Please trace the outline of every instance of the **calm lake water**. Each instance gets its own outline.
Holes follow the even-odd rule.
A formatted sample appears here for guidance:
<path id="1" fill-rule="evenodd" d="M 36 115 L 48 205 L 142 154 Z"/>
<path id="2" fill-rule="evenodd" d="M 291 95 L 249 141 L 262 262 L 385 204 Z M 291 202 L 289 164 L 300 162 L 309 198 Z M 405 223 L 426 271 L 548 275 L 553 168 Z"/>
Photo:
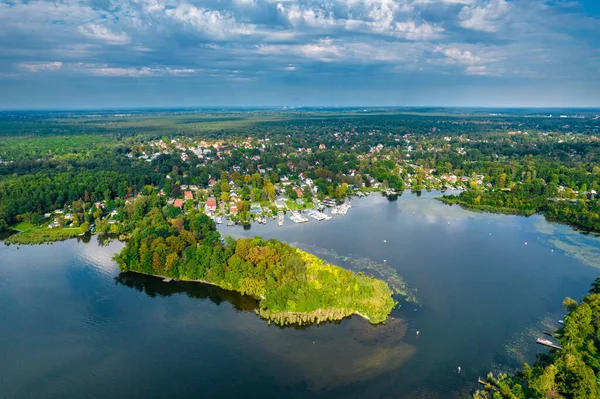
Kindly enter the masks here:
<path id="1" fill-rule="evenodd" d="M 546 223 L 542 217 L 521 217 L 476 213 L 441 204 L 432 198 L 440 193 L 424 193 L 421 197 L 406 193 L 393 202 L 377 195 L 354 201 L 348 214 L 329 221 L 294 225 L 288 218 L 282 228 L 274 222 L 249 229 L 222 227 L 222 232 L 237 236 L 277 237 L 350 269 L 402 276 L 418 300 L 418 305 L 403 302 L 386 325 L 372 326 L 358 316 L 335 323 L 301 329 L 270 326 L 253 313 L 254 299 L 210 287 L 189 283 L 163 283 L 156 278 L 120 274 L 111 257 L 124 245 L 115 241 L 104 247 L 94 237 L 88 242 L 74 240 L 48 245 L 22 247 L 0 245 L 0 378 L 0 398 L 126 397 L 131 398 L 197 397 L 280 398 L 444 398 L 465 397 L 476 388 L 476 379 L 491 370 L 505 371 L 533 359 L 542 348 L 534 343 L 536 337 L 557 326 L 556 321 L 564 315 L 560 305 L 565 295 L 580 299 L 600 272 L 600 239 L 575 232 L 567 226 Z"/>

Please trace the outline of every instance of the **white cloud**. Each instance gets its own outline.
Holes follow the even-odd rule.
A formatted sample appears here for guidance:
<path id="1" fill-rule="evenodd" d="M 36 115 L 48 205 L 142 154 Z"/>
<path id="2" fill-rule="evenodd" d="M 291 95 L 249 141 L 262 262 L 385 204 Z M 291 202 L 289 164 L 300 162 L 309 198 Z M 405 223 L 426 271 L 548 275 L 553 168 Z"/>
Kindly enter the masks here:
<path id="1" fill-rule="evenodd" d="M 277 7 L 278 12 L 292 25 L 297 26 L 303 24 L 312 27 L 319 27 L 324 28 L 339 25 L 339 22 L 335 20 L 332 13 L 319 8 L 301 8 L 298 4 L 294 4 L 287 6 L 278 2 Z"/>
<path id="2" fill-rule="evenodd" d="M 472 52 L 467 50 L 463 51 L 457 48 L 443 48 L 439 47 L 435 50 L 444 54 L 451 63 L 456 63 L 468 65 L 471 65 L 483 62 L 482 58 L 473 54 Z"/>
<path id="3" fill-rule="evenodd" d="M 471 5 L 475 4 L 478 0 L 413 0 L 413 5 L 424 4 L 433 4 L 440 3 L 454 5 Z"/>
<path id="4" fill-rule="evenodd" d="M 405 22 L 397 22 L 395 26 L 395 30 L 398 35 L 402 36 L 407 39 L 412 40 L 428 40 L 439 37 L 444 30 L 442 27 L 435 26 L 425 23 L 418 25 L 413 21 L 409 21 Z"/>
<path id="5" fill-rule="evenodd" d="M 472 75 L 489 75 L 490 73 L 487 67 L 483 65 L 476 66 L 474 65 L 468 65 L 466 69 L 466 73 Z"/>
<path id="6" fill-rule="evenodd" d="M 306 44 L 272 45 L 260 45 L 255 49 L 259 54 L 277 56 L 287 60 L 297 62 L 317 60 L 323 62 L 343 62 L 349 64 L 359 63 L 364 64 L 415 64 L 429 46 L 406 42 L 377 42 L 373 43 L 340 41 L 335 41 L 331 39 L 322 39 L 314 43 Z"/>
<path id="7" fill-rule="evenodd" d="M 338 29 L 360 33 L 392 36 L 412 40 L 427 40 L 438 38 L 444 30 L 442 27 L 433 25 L 424 21 L 419 23 L 404 14 L 410 10 L 408 3 L 404 3 L 393 0 L 370 0 L 362 1 L 350 0 L 346 2 L 348 9 L 347 14 L 335 17 L 333 12 L 323 9 L 327 3 L 322 3 L 320 7 L 302 7 L 295 3 L 290 5 L 277 4 L 277 10 L 286 20 L 289 24 L 296 28 L 303 26 L 319 29 L 332 35 Z M 398 18 L 396 13 L 402 13 L 404 18 Z"/>
<path id="8" fill-rule="evenodd" d="M 76 63 L 68 66 L 79 73 L 90 74 L 95 76 L 116 77 L 123 77 L 142 78 L 162 76 L 187 76 L 199 73 L 202 70 L 194 68 L 151 67 L 115 67 L 104 64 L 97 64 Z"/>
<path id="9" fill-rule="evenodd" d="M 306 57 L 317 59 L 321 61 L 329 62 L 341 57 L 341 49 L 338 45 L 334 44 L 331 39 L 321 39 L 318 43 L 312 44 L 308 44 L 302 45 L 298 47 L 300 53 Z"/>
<path id="10" fill-rule="evenodd" d="M 113 32 L 105 26 L 91 23 L 87 25 L 78 27 L 79 32 L 86 36 L 90 38 L 102 40 L 108 43 L 113 44 L 125 44 L 129 42 L 129 38 L 127 34 L 123 32 L 117 33 Z"/>
<path id="11" fill-rule="evenodd" d="M 458 15 L 461 20 L 460 25 L 465 28 L 475 30 L 490 32 L 496 32 L 503 19 L 509 11 L 509 4 L 504 0 L 489 0 L 484 6 L 484 4 L 473 7 L 464 6 Z"/>
<path id="12" fill-rule="evenodd" d="M 53 71 L 54 70 L 58 70 L 62 68 L 62 62 L 56 61 L 55 62 L 39 63 L 23 63 L 19 64 L 20 68 L 30 72 L 36 73 L 45 70 Z"/>
<path id="13" fill-rule="evenodd" d="M 268 55 L 290 55 L 301 56 L 307 58 L 319 60 L 325 62 L 330 62 L 341 57 L 341 48 L 330 39 L 322 39 L 315 43 L 305 44 L 281 45 L 259 45 L 256 50 L 259 54 Z"/>
<path id="14" fill-rule="evenodd" d="M 178 21 L 188 24 L 213 39 L 224 40 L 237 36 L 250 35 L 256 32 L 256 27 L 252 24 L 248 24 L 238 23 L 233 15 L 225 11 L 211 10 L 196 7 L 187 3 L 183 3 L 172 9 L 165 9 L 166 15 Z"/>

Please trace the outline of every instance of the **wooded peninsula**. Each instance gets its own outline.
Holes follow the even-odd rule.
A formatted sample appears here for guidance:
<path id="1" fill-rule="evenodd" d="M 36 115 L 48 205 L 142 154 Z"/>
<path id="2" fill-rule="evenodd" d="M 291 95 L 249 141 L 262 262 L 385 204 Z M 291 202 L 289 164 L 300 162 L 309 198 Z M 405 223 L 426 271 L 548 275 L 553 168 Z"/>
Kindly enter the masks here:
<path id="1" fill-rule="evenodd" d="M 196 211 L 174 218 L 169 218 L 144 198 L 138 200 L 138 206 L 146 205 L 150 208 L 146 215 L 138 222 L 125 247 L 115 258 L 121 270 L 161 276 L 184 281 L 199 281 L 260 298 L 258 313 L 261 317 L 279 324 L 307 324 L 340 319 L 355 314 L 363 317 L 373 324 L 383 323 L 396 304 L 392 297 L 392 292 L 385 282 L 328 264 L 315 256 L 274 239 L 265 241 L 260 238 L 235 240 L 229 237 L 221 239 L 214 222 L 207 216 Z"/>

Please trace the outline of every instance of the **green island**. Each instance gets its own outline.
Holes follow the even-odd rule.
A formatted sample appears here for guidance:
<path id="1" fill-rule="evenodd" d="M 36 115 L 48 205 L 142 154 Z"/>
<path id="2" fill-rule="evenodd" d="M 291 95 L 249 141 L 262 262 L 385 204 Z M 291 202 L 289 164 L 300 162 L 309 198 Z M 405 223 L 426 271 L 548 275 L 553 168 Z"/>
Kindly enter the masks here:
<path id="1" fill-rule="evenodd" d="M 564 325 L 553 334 L 561 349 L 553 349 L 547 354 L 538 355 L 538 359 L 532 367 L 526 363 L 518 373 L 512 375 L 506 374 L 495 376 L 490 373 L 485 381 L 479 381 L 487 387 L 478 391 L 473 395 L 473 399 L 530 399 L 554 398 L 587 399 L 600 398 L 600 277 L 593 283 L 588 295 L 584 297 L 580 303 L 571 298 L 565 298 L 563 305 L 568 311 L 568 315 L 564 319 Z"/>
<path id="2" fill-rule="evenodd" d="M 260 238 L 235 240 L 229 237 L 221 239 L 214 222 L 207 216 L 196 211 L 174 218 L 168 218 L 159 208 L 151 207 L 148 212 L 138 223 L 122 251 L 115 258 L 122 272 L 135 272 L 183 281 L 196 281 L 210 284 L 260 298 L 258 314 L 263 318 L 281 325 L 318 323 L 330 320 L 338 320 L 354 314 L 361 316 L 373 324 L 383 323 L 397 303 L 392 298 L 392 291 L 384 281 L 349 271 L 327 263 L 315 256 L 274 239 L 265 241 Z"/>

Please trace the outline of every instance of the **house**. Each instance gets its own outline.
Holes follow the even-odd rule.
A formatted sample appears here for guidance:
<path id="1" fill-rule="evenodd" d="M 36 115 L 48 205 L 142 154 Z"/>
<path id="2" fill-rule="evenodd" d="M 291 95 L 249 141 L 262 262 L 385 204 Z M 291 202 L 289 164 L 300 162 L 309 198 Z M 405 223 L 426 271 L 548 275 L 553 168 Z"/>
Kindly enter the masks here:
<path id="1" fill-rule="evenodd" d="M 173 202 L 173 206 L 181 209 L 183 207 L 184 203 L 185 202 L 181 199 L 177 199 Z"/>
<path id="2" fill-rule="evenodd" d="M 184 199 L 187 200 L 193 200 L 193 195 L 192 191 L 185 191 L 184 194 Z"/>
<path id="3" fill-rule="evenodd" d="M 301 189 L 297 188 L 295 188 L 295 191 L 298 197 L 301 198 L 303 197 L 303 194 Z"/>
<path id="4" fill-rule="evenodd" d="M 205 211 L 206 213 L 215 212 L 217 207 L 216 197 L 209 197 L 205 205 Z"/>
<path id="5" fill-rule="evenodd" d="M 237 206 L 235 202 L 231 202 L 230 207 L 230 213 L 233 214 L 237 214 L 238 212 Z"/>

